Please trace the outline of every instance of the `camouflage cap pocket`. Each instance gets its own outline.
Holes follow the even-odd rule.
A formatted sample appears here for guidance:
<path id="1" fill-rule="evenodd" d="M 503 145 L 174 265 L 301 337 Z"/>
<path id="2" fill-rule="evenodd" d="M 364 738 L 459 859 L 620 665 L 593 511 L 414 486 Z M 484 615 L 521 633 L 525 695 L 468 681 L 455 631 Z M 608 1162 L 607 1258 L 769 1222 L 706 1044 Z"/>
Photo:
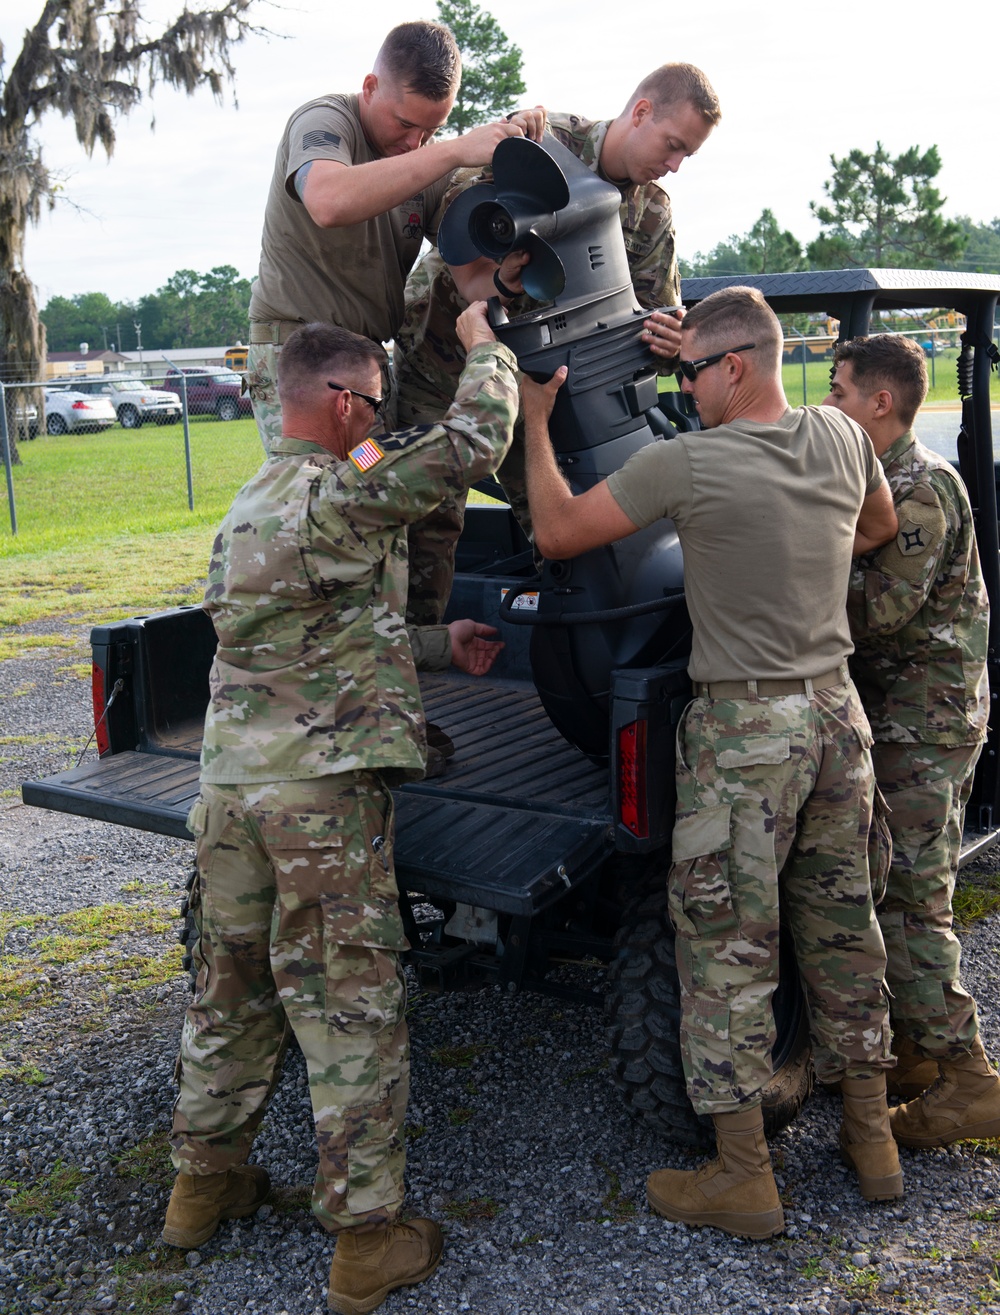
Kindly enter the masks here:
<path id="1" fill-rule="evenodd" d="M 761 765 L 773 765 L 785 762 L 790 756 L 790 741 L 788 736 L 749 735 L 730 739 L 721 739 L 717 740 L 716 763 L 721 768 L 727 769 Z"/>

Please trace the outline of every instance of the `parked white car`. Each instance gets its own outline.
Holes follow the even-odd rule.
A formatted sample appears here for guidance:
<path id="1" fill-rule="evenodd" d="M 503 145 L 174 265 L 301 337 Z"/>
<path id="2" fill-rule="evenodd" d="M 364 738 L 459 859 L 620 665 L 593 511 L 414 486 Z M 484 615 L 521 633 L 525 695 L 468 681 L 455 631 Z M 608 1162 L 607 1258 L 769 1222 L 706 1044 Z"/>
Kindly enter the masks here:
<path id="1" fill-rule="evenodd" d="M 180 419 L 182 410 L 179 394 L 150 387 L 141 380 L 130 378 L 105 378 L 71 380 L 71 386 L 77 391 L 90 396 L 102 396 L 110 399 L 122 428 L 139 428 L 145 421 L 161 424 L 175 423 Z"/>
<path id="2" fill-rule="evenodd" d="M 74 388 L 45 387 L 46 430 L 48 434 L 53 435 L 82 431 L 105 431 L 117 422 L 116 412 L 109 397 L 88 395 Z"/>

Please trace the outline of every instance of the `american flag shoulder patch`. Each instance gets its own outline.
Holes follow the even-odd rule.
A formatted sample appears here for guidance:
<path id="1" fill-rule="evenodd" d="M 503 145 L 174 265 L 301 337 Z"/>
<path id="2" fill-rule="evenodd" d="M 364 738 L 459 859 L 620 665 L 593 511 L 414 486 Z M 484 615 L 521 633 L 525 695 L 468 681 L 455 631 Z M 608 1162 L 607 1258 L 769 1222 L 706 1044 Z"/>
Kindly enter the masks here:
<path id="1" fill-rule="evenodd" d="M 302 149 L 319 148 L 326 146 L 337 148 L 341 143 L 341 136 L 327 131 L 317 130 L 304 133 L 302 140 Z"/>
<path id="2" fill-rule="evenodd" d="M 373 439 L 368 438 L 348 454 L 350 460 L 362 473 L 366 472 L 379 462 L 385 454 L 382 448 Z"/>

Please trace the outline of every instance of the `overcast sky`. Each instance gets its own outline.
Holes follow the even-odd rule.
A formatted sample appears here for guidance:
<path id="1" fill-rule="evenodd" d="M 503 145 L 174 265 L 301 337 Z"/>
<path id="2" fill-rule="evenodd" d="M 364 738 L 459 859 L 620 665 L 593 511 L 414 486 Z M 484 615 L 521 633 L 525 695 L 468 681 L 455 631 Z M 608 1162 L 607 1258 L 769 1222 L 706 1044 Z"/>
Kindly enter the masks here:
<path id="1" fill-rule="evenodd" d="M 673 201 L 679 253 L 688 257 L 750 227 L 766 206 L 804 243 L 816 235 L 808 201 L 822 199 L 831 153 L 842 156 L 855 146 L 869 152 L 880 139 L 891 152 L 937 144 L 944 164 L 938 180 L 949 215 L 966 214 L 983 223 L 1000 214 L 1000 192 L 992 131 L 1000 101 L 995 35 L 985 7 L 956 22 L 956 11 L 885 0 L 863 8 L 774 0 L 767 5 L 721 0 L 693 5 L 616 6 L 600 0 L 558 6 L 505 0 L 490 7 L 524 55 L 525 102 L 600 118 L 618 114 L 639 79 L 664 60 L 686 60 L 704 68 L 720 96 L 724 118 L 701 152 L 665 183 Z M 64 174 L 65 194 L 80 210 L 62 201 L 27 238 L 27 269 L 43 306 L 49 297 L 101 290 L 114 299 L 134 299 L 161 286 L 179 267 L 202 271 L 228 263 L 248 277 L 256 272 L 262 214 L 278 138 L 292 109 L 323 91 L 357 91 L 385 32 L 399 20 L 435 16 L 435 6 L 392 0 L 376 5 L 302 0 L 294 7 L 260 5 L 261 22 L 288 39 L 252 38 L 235 51 L 237 109 L 230 90 L 221 106 L 205 91 L 190 99 L 162 88 L 118 128 L 118 146 L 110 163 L 99 152 L 88 162 L 67 123 L 47 118 L 40 133 L 48 166 Z M 41 8 L 41 0 L 3 0 L 0 31 L 9 67 Z M 182 6 L 153 0 L 146 13 L 171 16 Z"/>

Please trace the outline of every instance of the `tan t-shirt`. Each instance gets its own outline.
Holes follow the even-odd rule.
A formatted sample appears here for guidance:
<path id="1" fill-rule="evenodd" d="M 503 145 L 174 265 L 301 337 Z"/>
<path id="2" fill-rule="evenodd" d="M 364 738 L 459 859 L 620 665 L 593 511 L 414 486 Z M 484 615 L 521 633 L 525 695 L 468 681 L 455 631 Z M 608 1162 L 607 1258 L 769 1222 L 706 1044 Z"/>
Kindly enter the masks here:
<path id="1" fill-rule="evenodd" d="M 385 213 L 358 224 L 337 228 L 321 228 L 313 222 L 295 190 L 293 177 L 301 165 L 312 160 L 334 160 L 350 166 L 381 159 L 366 139 L 358 112 L 358 96 L 331 94 L 306 103 L 291 116 L 279 145 L 265 213 L 259 274 L 252 287 L 250 320 L 328 321 L 378 341 L 391 340 L 403 319 L 405 279 L 416 260 L 424 237 L 436 236 L 441 200 L 449 182 L 447 176 Z"/>
<path id="2" fill-rule="evenodd" d="M 695 681 L 808 678 L 833 670 L 854 650 L 845 609 L 856 523 L 864 498 L 885 479 L 865 431 L 834 408 L 812 406 L 788 410 L 778 422 L 766 424 L 743 420 L 649 445 L 608 478 L 608 488 L 626 515 L 640 528 L 666 516 L 676 524 L 683 551 L 687 600 L 694 630 L 690 674 Z"/>

